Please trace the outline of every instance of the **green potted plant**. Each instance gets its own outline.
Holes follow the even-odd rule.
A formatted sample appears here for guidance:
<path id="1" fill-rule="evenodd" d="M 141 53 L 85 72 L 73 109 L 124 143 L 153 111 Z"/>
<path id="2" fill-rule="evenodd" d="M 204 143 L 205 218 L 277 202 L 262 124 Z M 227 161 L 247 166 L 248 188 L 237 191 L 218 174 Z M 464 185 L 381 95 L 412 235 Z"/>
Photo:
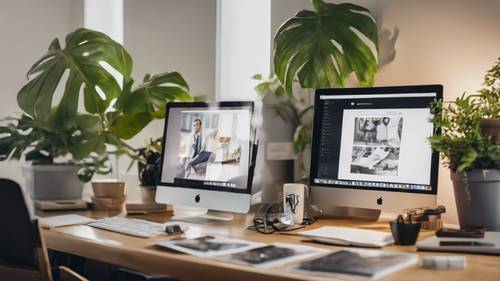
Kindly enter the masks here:
<path id="1" fill-rule="evenodd" d="M 293 149 L 297 157 L 299 169 L 303 180 L 307 178 L 307 166 L 303 151 L 310 145 L 312 136 L 312 113 L 314 98 L 314 89 L 322 88 L 343 87 L 350 74 L 354 73 L 361 86 L 372 86 L 374 82 L 374 76 L 378 69 L 378 29 L 375 19 L 369 10 L 361 6 L 348 3 L 337 4 L 327 3 L 321 0 L 312 0 L 313 11 L 305 10 L 299 12 L 281 25 L 274 38 L 274 72 L 269 79 L 263 79 L 262 75 L 257 75 L 253 78 L 261 81 L 256 87 L 256 91 L 266 98 L 272 96 L 270 103 L 275 112 L 286 122 L 292 124 L 294 129 L 293 138 Z M 296 83 L 301 88 L 297 90 Z"/>
<path id="2" fill-rule="evenodd" d="M 500 144 L 497 137 L 499 131 L 483 130 L 484 120 L 497 120 L 500 116 L 500 74 L 499 69 L 500 59 L 495 66 L 486 74 L 484 86 L 477 94 L 466 96 L 465 94 L 448 103 L 440 102 L 435 104 L 433 110 L 436 113 L 432 120 L 435 126 L 441 133 L 429 138 L 432 148 L 440 152 L 444 161 L 444 165 L 450 169 L 453 185 L 459 221 L 461 228 L 478 227 L 485 227 L 489 230 L 500 231 Z"/>
<path id="3" fill-rule="evenodd" d="M 137 163 L 138 171 L 138 175 L 140 183 L 142 203 L 154 203 L 155 199 L 156 187 L 160 180 L 161 164 L 162 138 L 150 139 L 146 144 L 146 146 L 138 149 L 133 153 L 129 155 L 133 160 L 128 168 L 130 169 L 136 161 Z"/>
<path id="4" fill-rule="evenodd" d="M 484 133 L 492 136 L 493 139 L 497 141 L 500 140 L 500 117 L 499 119 L 500 106 L 500 58 L 498 58 L 496 64 L 489 70 L 485 76 L 484 83 L 484 88 L 479 91 L 480 94 L 486 102 L 484 107 L 485 113 L 486 118 L 482 118 L 480 122 L 480 126 L 483 132 Z"/>
<path id="5" fill-rule="evenodd" d="M 23 112 L 22 116 L 5 119 L 0 127 L 0 160 L 19 159 L 24 155 L 26 160 L 34 164 L 25 168 L 25 173 L 31 196 L 35 199 L 72 199 L 81 197 L 83 185 L 77 181 L 85 182 L 90 180 L 94 174 L 106 174 L 110 172 L 109 154 L 121 154 L 135 150 L 124 141 L 133 137 L 154 119 L 164 117 L 166 103 L 173 101 L 192 101 L 187 83 L 177 71 L 145 76 L 142 84 L 135 87 L 131 77 L 133 60 L 124 47 L 102 33 L 88 29 L 80 28 L 65 37 L 65 48 L 61 48 L 58 38 L 53 40 L 46 54 L 36 61 L 27 73 L 28 81 L 17 94 L 18 105 Z M 115 71 L 120 75 L 111 75 Z"/>

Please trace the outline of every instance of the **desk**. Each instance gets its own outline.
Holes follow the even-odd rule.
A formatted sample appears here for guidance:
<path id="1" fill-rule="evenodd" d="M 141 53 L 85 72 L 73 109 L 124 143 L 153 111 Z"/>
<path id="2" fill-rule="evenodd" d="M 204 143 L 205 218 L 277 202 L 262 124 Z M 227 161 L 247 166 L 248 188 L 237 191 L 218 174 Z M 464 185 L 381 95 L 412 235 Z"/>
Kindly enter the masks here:
<path id="1" fill-rule="evenodd" d="M 167 238 L 159 237 L 147 239 L 134 237 L 80 225 L 51 229 L 42 231 L 48 248 L 149 273 L 156 273 L 168 275 L 183 280 L 235 280 L 240 281 L 249 280 L 253 281 L 262 280 L 324 280 L 325 278 L 316 277 L 286 272 L 279 269 L 269 269 L 265 270 L 215 261 L 191 256 L 157 248 L 153 244 L 155 240 Z M 468 264 L 466 270 L 427 270 L 415 265 L 387 276 L 381 280 L 413 280 L 417 281 L 428 280 L 500 280 L 500 256 L 466 255 Z M 279 233 L 266 235 L 246 230 L 246 226 L 251 224 L 252 215 L 235 215 L 235 221 L 208 225 L 198 225 L 191 227 L 189 231 L 199 231 L 204 234 L 226 235 L 236 238 L 259 242 L 270 243 L 274 242 L 301 243 L 335 250 L 340 247 L 302 242 L 303 238 Z M 308 228 L 313 228 L 329 225 L 356 227 L 369 225 L 369 223 L 344 220 L 321 220 Z M 163 222 L 171 218 L 167 215 L 156 214 L 133 217 L 159 222 Z M 80 211 L 74 213 L 95 218 L 101 218 L 113 215 L 106 212 Z M 384 250 L 400 252 L 415 252 L 415 246 L 393 246 L 384 247 Z M 40 217 L 63 214 L 61 212 L 55 213 L 39 212 Z M 418 252 L 419 256 L 430 255 L 443 255 L 443 253 Z M 421 232 L 420 239 L 431 236 L 432 232 Z M 190 210 L 175 208 L 175 212 L 188 214 Z"/>

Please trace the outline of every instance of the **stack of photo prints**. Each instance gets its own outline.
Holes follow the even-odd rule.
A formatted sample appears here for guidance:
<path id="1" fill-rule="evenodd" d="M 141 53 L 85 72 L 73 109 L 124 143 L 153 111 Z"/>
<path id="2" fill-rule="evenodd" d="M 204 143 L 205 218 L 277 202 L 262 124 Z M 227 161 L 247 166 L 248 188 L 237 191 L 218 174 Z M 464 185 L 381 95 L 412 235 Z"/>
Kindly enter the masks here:
<path id="1" fill-rule="evenodd" d="M 264 244 L 218 236 L 203 236 L 195 238 L 185 238 L 162 241 L 157 241 L 155 245 L 199 257 L 212 257 L 223 262 L 227 262 L 260 268 L 280 267 L 287 271 L 320 276 L 331 276 L 343 279 L 359 278 L 364 279 L 376 279 L 416 263 L 418 258 L 416 254 L 394 253 L 384 252 L 376 250 L 352 249 L 341 249 L 334 252 L 327 249 L 295 244 L 281 243 Z"/>

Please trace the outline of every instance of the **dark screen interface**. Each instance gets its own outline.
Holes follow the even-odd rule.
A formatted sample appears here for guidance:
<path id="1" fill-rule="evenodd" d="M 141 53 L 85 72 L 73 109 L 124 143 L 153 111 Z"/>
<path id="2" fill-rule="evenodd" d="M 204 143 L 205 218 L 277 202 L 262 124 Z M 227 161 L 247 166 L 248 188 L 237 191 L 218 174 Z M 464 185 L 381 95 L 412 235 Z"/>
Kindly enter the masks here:
<path id="1" fill-rule="evenodd" d="M 433 154 L 427 139 L 433 132 L 433 126 L 429 119 L 431 117 L 430 106 L 436 97 L 436 93 L 417 93 L 415 94 L 372 95 L 352 95 L 336 96 L 328 95 L 320 96 L 315 108 L 315 126 L 313 142 L 311 171 L 312 183 L 319 186 L 327 186 L 395 191 L 402 191 L 422 193 L 432 193 L 433 189 L 431 184 L 432 178 L 438 176 L 431 170 Z"/>

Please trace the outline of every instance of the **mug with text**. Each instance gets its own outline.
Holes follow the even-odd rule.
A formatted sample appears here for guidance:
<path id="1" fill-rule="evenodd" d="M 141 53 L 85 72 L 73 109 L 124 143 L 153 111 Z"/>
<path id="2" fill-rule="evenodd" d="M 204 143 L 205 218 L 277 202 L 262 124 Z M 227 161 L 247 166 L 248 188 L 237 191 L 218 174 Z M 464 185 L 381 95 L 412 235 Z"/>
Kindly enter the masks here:
<path id="1" fill-rule="evenodd" d="M 305 191 L 306 187 L 304 184 L 296 183 L 287 183 L 283 185 L 283 194 L 284 212 L 293 215 L 295 225 L 296 224 L 301 224 L 303 221 L 304 213 Z"/>

